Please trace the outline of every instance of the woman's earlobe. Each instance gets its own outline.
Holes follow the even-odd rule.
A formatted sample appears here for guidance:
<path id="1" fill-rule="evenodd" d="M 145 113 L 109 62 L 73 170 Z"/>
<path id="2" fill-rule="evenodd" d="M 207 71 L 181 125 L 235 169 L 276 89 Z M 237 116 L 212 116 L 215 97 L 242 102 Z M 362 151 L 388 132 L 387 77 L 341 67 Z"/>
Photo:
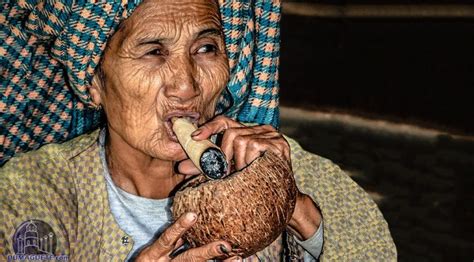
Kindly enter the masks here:
<path id="1" fill-rule="evenodd" d="M 96 107 L 100 107 L 101 105 L 101 99 L 102 85 L 102 81 L 100 80 L 98 74 L 94 75 L 91 85 L 89 87 L 89 93 L 93 102 Z"/>

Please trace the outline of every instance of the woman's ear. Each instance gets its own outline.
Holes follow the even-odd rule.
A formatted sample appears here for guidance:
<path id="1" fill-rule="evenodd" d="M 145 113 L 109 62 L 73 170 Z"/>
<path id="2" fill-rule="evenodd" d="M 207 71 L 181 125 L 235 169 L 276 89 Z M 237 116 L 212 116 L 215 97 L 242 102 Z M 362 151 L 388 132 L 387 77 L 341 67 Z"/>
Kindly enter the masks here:
<path id="1" fill-rule="evenodd" d="M 94 103 L 96 107 L 100 107 L 102 101 L 101 100 L 101 95 L 104 87 L 103 86 L 103 81 L 99 78 L 101 77 L 100 74 L 96 73 L 93 77 L 91 85 L 89 88 L 89 92 L 93 102 Z"/>

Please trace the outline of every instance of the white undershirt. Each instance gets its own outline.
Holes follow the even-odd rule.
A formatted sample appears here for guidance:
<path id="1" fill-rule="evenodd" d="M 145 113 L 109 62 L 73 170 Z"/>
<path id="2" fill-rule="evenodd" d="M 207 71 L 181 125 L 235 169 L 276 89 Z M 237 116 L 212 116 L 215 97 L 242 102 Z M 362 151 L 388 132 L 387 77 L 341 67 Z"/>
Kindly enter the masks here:
<path id="1" fill-rule="evenodd" d="M 104 174 L 107 184 L 107 189 L 110 207 L 112 213 L 120 228 L 126 233 L 131 236 L 134 242 L 134 246 L 128 256 L 127 261 L 136 256 L 145 247 L 153 242 L 172 222 L 172 215 L 170 209 L 172 205 L 172 198 L 158 199 L 151 199 L 138 196 L 128 193 L 115 185 L 109 173 L 105 156 L 105 140 L 106 130 L 102 129 L 99 137 L 100 155 L 104 170 Z M 321 253 L 323 241 L 323 228 L 322 223 L 316 233 L 310 239 L 303 241 L 296 241 L 307 251 L 304 255 L 304 261 L 314 261 Z"/>

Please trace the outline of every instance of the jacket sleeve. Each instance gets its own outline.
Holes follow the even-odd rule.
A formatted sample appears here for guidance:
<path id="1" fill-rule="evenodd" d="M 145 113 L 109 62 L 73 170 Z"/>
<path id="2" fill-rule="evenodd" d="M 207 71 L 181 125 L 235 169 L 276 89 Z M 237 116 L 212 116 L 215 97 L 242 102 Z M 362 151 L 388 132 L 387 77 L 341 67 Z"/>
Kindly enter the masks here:
<path id="1" fill-rule="evenodd" d="M 68 176 L 67 165 L 56 152 L 55 146 L 51 145 L 35 151 L 13 158 L 0 169 L 0 260 L 8 261 L 8 256 L 34 253 L 59 256 L 70 255 L 70 249 L 71 243 L 75 237 L 75 225 L 77 224 L 75 188 L 71 176 Z"/>
<path id="2" fill-rule="evenodd" d="M 336 165 L 328 160 L 303 150 L 294 140 L 287 138 L 291 148 L 293 170 L 298 188 L 304 193 L 310 195 L 321 211 L 323 219 L 324 239 L 323 248 L 320 261 L 397 261 L 397 252 L 386 221 L 375 203 L 364 190 L 353 181 Z"/>

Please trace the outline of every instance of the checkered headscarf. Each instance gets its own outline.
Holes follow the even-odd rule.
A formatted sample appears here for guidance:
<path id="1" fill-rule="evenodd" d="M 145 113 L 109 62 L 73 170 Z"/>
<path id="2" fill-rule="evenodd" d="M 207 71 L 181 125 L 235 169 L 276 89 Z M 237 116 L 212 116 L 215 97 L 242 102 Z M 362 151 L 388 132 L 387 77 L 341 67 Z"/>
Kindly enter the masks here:
<path id="1" fill-rule="evenodd" d="M 87 132 L 97 127 L 101 121 L 100 112 L 93 109 L 87 88 L 99 62 L 108 38 L 112 35 L 120 22 L 129 16 L 142 0 L 117 1 L 109 0 L 95 1 L 51 0 L 19 0 L 0 3 L 0 62 L 1 90 L 0 113 L 0 166 L 16 153 L 38 148 L 45 143 L 62 142 Z M 219 0 L 221 14 L 231 74 L 226 93 L 221 98 L 217 110 L 243 122 L 278 125 L 278 80 L 280 1 L 256 0 Z"/>

